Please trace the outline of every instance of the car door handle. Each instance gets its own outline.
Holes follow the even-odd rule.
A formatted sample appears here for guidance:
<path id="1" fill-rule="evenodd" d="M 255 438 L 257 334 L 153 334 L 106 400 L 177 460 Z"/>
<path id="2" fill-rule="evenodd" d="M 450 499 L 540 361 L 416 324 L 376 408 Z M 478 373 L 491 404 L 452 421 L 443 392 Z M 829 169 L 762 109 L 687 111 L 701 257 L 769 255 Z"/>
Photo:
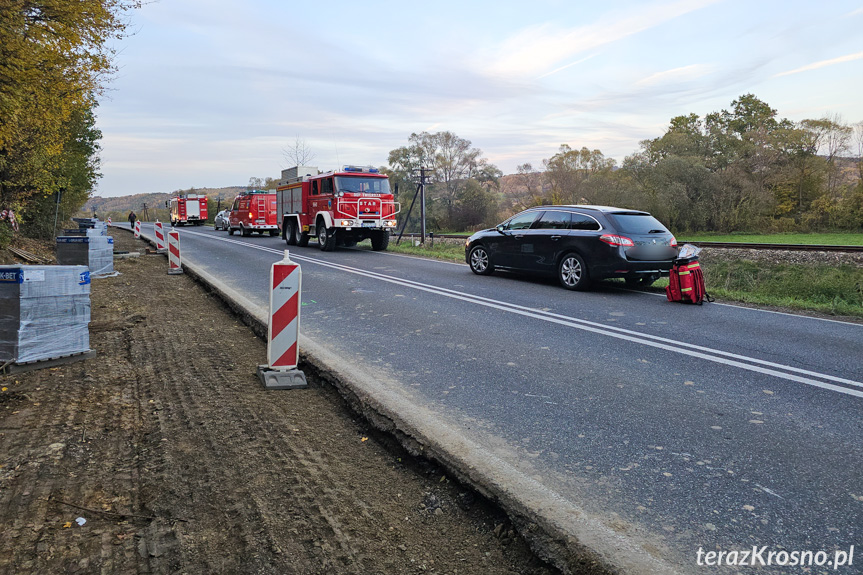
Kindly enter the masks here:
<path id="1" fill-rule="evenodd" d="M 514 238 L 517 239 L 521 239 L 525 236 L 523 235 L 514 235 Z"/>
<path id="2" fill-rule="evenodd" d="M 561 239 L 562 236 L 556 235 L 552 236 L 550 236 L 550 238 L 552 241 L 556 241 L 560 239 Z"/>

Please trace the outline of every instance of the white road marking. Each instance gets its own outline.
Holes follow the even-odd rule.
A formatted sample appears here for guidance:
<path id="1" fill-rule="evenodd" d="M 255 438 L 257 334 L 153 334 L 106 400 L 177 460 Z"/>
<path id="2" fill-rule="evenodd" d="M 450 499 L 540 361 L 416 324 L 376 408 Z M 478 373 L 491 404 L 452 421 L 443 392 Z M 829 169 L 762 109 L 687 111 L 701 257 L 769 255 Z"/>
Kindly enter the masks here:
<path id="1" fill-rule="evenodd" d="M 382 274 L 292 253 L 292 259 L 370 278 L 498 310 L 635 343 L 771 376 L 841 393 L 863 398 L 863 382 L 856 381 L 802 369 L 662 337 L 525 307 L 510 303 Z M 226 238 L 214 238 L 208 234 L 188 231 L 184 233 L 194 234 L 276 254 L 282 255 L 285 251 Z M 827 381 L 854 387 L 835 386 Z"/>

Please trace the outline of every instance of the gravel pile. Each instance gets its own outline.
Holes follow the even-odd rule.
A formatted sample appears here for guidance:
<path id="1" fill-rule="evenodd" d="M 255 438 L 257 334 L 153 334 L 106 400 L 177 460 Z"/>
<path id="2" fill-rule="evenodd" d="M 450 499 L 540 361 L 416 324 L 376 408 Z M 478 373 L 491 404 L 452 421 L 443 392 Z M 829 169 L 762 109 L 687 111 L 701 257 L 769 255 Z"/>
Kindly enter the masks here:
<path id="1" fill-rule="evenodd" d="M 854 253 L 832 252 L 816 251 L 818 252 L 782 250 L 768 250 L 717 248 L 704 248 L 700 254 L 700 261 L 705 263 L 744 260 L 777 264 L 820 265 L 837 266 L 843 264 L 853 265 L 857 267 L 863 267 L 863 253 L 859 252 Z"/>

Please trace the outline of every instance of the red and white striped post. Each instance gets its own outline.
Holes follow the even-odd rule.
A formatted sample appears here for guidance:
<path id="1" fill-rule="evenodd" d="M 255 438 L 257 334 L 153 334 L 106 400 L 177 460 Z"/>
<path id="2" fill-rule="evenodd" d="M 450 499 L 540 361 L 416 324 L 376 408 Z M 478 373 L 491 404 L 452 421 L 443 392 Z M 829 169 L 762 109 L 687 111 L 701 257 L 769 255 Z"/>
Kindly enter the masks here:
<path id="1" fill-rule="evenodd" d="M 284 259 L 272 265 L 270 276 L 270 303 L 268 329 L 267 366 L 258 366 L 258 373 L 265 388 L 272 389 L 290 389 L 307 387 L 305 374 L 297 368 L 299 358 L 298 337 L 299 333 L 301 298 L 301 280 L 302 274 L 300 265 L 290 259 L 288 250 L 285 250 Z"/>
<path id="2" fill-rule="evenodd" d="M 108 217 L 107 220 L 107 226 L 110 227 L 112 226 L 112 221 L 111 217 Z"/>
<path id="3" fill-rule="evenodd" d="M 140 238 L 141 232 L 141 222 L 140 220 L 136 220 L 134 226 L 134 236 L 136 239 Z"/>
<path id="4" fill-rule="evenodd" d="M 173 275 L 182 274 L 183 270 L 181 266 L 180 245 L 179 233 L 172 228 L 168 233 L 168 251 L 169 269 L 168 274 Z"/>
<path id="5" fill-rule="evenodd" d="M 166 250 L 165 234 L 164 233 L 163 224 L 157 219 L 154 224 L 154 230 L 157 252 L 160 253 L 164 253 Z"/>

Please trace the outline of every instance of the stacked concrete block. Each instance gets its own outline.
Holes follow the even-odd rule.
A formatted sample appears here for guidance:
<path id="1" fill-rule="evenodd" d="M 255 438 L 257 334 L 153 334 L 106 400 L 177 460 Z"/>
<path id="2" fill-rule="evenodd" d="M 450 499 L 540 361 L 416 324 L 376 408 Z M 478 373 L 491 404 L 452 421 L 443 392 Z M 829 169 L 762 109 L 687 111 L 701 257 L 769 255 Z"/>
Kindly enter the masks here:
<path id="1" fill-rule="evenodd" d="M 28 363 L 82 353 L 89 351 L 90 294 L 90 273 L 86 266 L 0 266 L 0 365 L 8 363 Z"/>
<path id="2" fill-rule="evenodd" d="M 109 274 L 113 272 L 113 237 L 96 235 L 87 237 L 73 236 L 61 236 L 56 239 L 57 245 L 57 260 L 59 265 L 86 265 L 94 276 Z"/>

